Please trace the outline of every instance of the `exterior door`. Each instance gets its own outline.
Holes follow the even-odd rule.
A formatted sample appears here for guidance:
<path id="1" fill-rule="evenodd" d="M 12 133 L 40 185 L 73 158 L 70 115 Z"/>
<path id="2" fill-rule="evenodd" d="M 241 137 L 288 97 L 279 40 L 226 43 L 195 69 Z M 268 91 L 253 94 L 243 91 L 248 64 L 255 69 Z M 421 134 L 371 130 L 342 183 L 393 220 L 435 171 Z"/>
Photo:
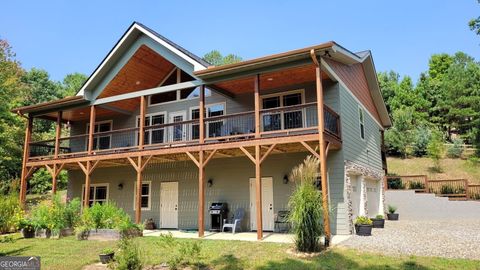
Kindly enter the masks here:
<path id="1" fill-rule="evenodd" d="M 274 231 L 274 220 L 273 189 L 273 179 L 270 177 L 263 177 L 262 180 L 262 219 L 263 223 L 262 226 L 264 231 Z M 250 220 L 251 230 L 256 230 L 257 223 L 256 222 L 256 178 L 250 178 Z"/>
<path id="2" fill-rule="evenodd" d="M 352 188 L 351 201 L 352 199 L 353 217 L 354 219 L 359 215 L 360 209 L 359 210 L 360 205 L 360 201 L 361 187 L 360 178 L 357 176 L 352 175 L 350 176 Z"/>
<path id="3" fill-rule="evenodd" d="M 160 228 L 178 229 L 178 182 L 161 182 L 160 203 Z"/>
<path id="4" fill-rule="evenodd" d="M 170 139 L 172 142 L 179 141 L 185 141 L 187 132 L 186 129 L 186 125 L 184 124 L 177 124 L 179 125 L 174 125 L 169 128 L 170 130 Z M 185 111 L 181 111 L 179 112 L 175 112 L 170 114 L 170 123 L 174 123 L 186 121 L 186 113 Z"/>

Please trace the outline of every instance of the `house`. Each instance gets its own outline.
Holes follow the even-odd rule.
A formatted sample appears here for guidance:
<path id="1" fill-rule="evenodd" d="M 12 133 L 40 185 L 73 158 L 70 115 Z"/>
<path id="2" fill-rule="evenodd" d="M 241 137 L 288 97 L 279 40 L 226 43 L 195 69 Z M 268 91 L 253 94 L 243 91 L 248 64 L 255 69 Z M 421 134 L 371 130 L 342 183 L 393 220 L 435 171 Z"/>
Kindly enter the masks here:
<path id="1" fill-rule="evenodd" d="M 384 212 L 383 176 L 386 166 L 383 144 L 383 130 L 391 124 L 378 84 L 372 56 L 369 51 L 354 53 L 333 42 L 222 66 L 215 67 L 140 23 L 134 22 L 88 79 L 76 96 L 26 107 L 16 108 L 14 112 L 27 118 L 20 200 L 24 203 L 28 178 L 36 169 L 46 167 L 53 177 L 53 192 L 56 191 L 56 178 L 61 170 L 68 170 L 68 198 L 81 197 L 85 208 L 97 202 L 114 201 L 138 222 L 152 218 L 159 228 L 196 229 L 200 236 L 212 227 L 208 207 L 215 202 L 227 203 L 230 214 L 243 207 L 247 214 L 242 229 L 256 231 L 260 240 L 264 231 L 273 231 L 276 212 L 288 209 L 288 199 L 296 184 L 289 179 L 289 172 L 308 155 L 319 156 L 321 164 L 317 186 L 324 196 L 326 234 L 352 234 L 354 217 L 358 215 L 374 216 Z M 47 140 L 32 141 L 33 124 L 38 118 L 56 121 L 56 136 Z"/>

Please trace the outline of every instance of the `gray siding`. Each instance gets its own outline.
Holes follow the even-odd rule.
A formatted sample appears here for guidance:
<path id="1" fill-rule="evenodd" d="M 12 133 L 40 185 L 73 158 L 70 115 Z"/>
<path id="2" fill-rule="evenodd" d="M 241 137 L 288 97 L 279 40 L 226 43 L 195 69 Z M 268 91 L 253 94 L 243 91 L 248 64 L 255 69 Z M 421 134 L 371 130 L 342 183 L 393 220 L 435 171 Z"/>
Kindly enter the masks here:
<path id="1" fill-rule="evenodd" d="M 381 140 L 380 127 L 370 115 L 364 110 L 365 126 L 365 140 L 360 137 L 359 113 L 358 112 L 359 104 L 352 95 L 340 85 L 340 96 L 341 106 L 340 111 L 342 127 L 342 135 L 344 159 L 357 163 L 364 166 L 373 168 L 378 170 L 382 170 L 381 151 Z"/>
<path id="2" fill-rule="evenodd" d="M 143 181 L 151 181 L 152 185 L 151 210 L 142 210 L 142 219 L 153 218 L 158 225 L 160 217 L 160 182 L 179 181 L 179 229 L 197 229 L 198 197 L 198 168 L 190 161 L 180 161 L 182 162 L 160 163 L 149 165 L 143 175 Z M 245 157 L 229 158 L 213 159 L 206 168 L 206 180 L 213 179 L 213 186 L 206 188 L 206 204 L 207 208 L 212 202 L 228 202 L 231 214 L 239 207 L 246 209 L 247 217 L 243 225 L 244 230 L 249 228 L 249 210 L 250 204 L 249 179 L 255 176 L 253 163 Z M 294 166 L 299 165 L 308 154 L 305 152 L 286 154 L 272 154 L 262 165 L 262 177 L 273 177 L 274 212 L 287 209 L 289 197 L 294 188 L 295 184 L 291 182 L 284 184 L 283 179 L 285 174 L 289 174 Z M 115 202 L 134 218 L 134 188 L 136 175 L 132 167 L 104 168 L 97 168 L 92 175 L 92 184 L 109 183 L 109 199 Z M 85 178 L 81 171 L 69 171 L 68 198 L 80 197 Z M 206 228 L 209 229 L 210 225 L 209 216 L 205 213 Z M 123 189 L 119 191 L 118 184 L 123 183 Z M 331 183 L 334 177 L 330 176 Z"/>

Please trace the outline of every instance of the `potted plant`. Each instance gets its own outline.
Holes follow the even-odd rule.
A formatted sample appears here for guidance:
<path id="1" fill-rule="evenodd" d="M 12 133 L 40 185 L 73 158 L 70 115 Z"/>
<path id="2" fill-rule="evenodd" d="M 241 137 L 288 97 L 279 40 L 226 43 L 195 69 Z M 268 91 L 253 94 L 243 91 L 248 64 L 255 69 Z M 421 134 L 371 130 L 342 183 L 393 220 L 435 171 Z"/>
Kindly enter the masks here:
<path id="1" fill-rule="evenodd" d="M 35 228 L 33 222 L 29 219 L 21 219 L 19 223 L 19 227 L 21 230 L 22 236 L 25 238 L 34 238 L 35 236 Z"/>
<path id="2" fill-rule="evenodd" d="M 383 215 L 377 215 L 376 217 L 371 219 L 372 221 L 373 228 L 384 228 L 384 226 L 385 220 Z"/>
<path id="3" fill-rule="evenodd" d="M 395 213 L 397 209 L 398 208 L 392 205 L 388 205 L 388 212 L 387 214 L 388 220 L 398 220 L 399 218 L 399 214 L 397 213 Z"/>
<path id="4" fill-rule="evenodd" d="M 365 216 L 360 216 L 356 218 L 355 225 L 355 230 L 357 235 L 364 236 L 370 236 L 373 227 L 372 222 L 373 224 L 372 220 Z"/>
<path id="5" fill-rule="evenodd" d="M 100 262 L 103 264 L 107 264 L 111 261 L 113 260 L 114 254 L 115 253 L 113 249 L 111 248 L 104 248 L 99 255 Z"/>

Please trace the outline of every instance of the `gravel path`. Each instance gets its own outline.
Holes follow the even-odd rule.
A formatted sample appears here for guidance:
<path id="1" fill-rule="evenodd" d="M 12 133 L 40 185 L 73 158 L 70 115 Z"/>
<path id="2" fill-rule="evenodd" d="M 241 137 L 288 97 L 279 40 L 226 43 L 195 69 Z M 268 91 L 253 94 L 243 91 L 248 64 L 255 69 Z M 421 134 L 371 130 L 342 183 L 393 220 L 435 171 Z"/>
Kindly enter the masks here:
<path id="1" fill-rule="evenodd" d="M 429 256 L 451 258 L 463 258 L 480 260 L 480 220 L 464 220 L 460 221 L 386 221 L 384 229 L 373 229 L 371 237 L 354 236 L 338 245 L 342 246 L 389 255 L 406 255 Z"/>

